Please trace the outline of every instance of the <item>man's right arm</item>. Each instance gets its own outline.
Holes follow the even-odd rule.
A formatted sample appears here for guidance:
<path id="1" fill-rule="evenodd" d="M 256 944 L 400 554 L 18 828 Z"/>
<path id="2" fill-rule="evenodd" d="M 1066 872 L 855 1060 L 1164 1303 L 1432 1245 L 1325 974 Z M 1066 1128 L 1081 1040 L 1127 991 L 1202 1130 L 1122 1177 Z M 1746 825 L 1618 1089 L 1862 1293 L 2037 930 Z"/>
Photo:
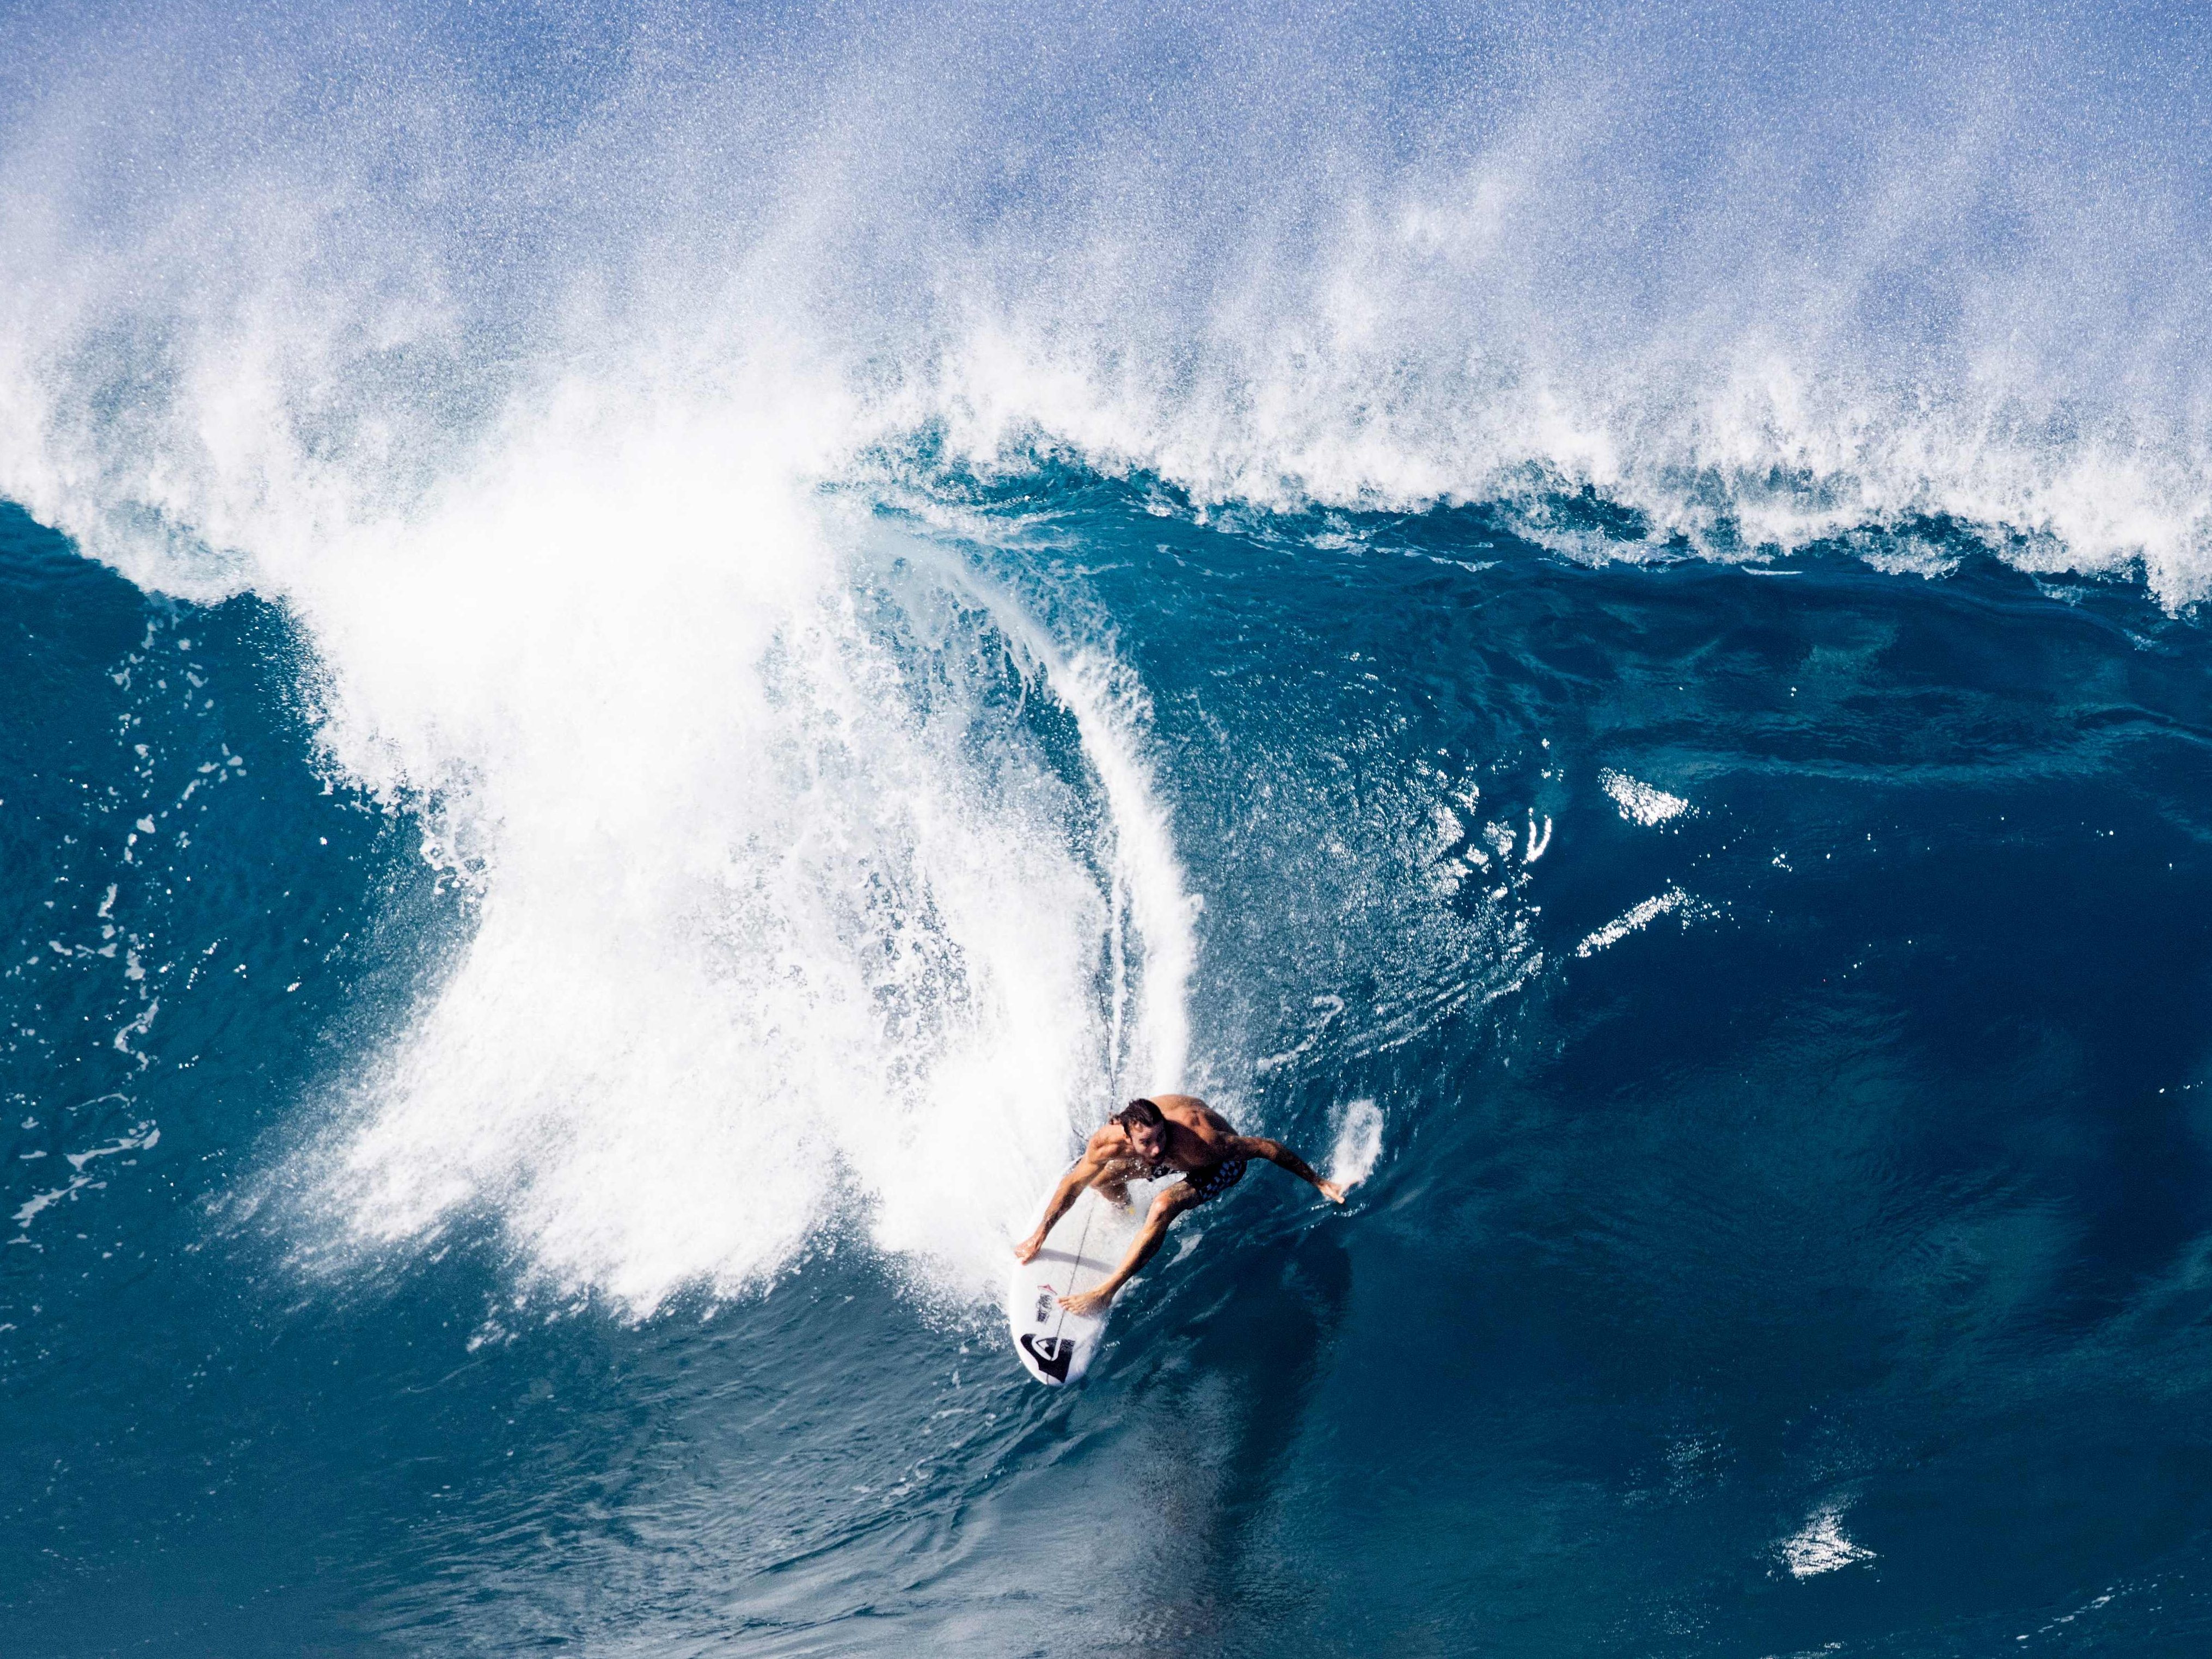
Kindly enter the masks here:
<path id="1" fill-rule="evenodd" d="M 1066 1212 L 1084 1188 L 1091 1184 L 1103 1171 L 1105 1158 L 1094 1142 L 1056 1186 L 1042 1221 L 1032 1234 L 1015 1247 L 1016 1259 L 1023 1263 L 1032 1260 L 1041 1249 L 1053 1225 Z"/>
<path id="2" fill-rule="evenodd" d="M 1291 1150 L 1276 1141 L 1263 1137 L 1237 1137 L 1233 1144 L 1233 1155 L 1268 1160 L 1314 1186 L 1330 1202 L 1340 1205 L 1346 1200 L 1343 1188 L 1324 1179 Z"/>

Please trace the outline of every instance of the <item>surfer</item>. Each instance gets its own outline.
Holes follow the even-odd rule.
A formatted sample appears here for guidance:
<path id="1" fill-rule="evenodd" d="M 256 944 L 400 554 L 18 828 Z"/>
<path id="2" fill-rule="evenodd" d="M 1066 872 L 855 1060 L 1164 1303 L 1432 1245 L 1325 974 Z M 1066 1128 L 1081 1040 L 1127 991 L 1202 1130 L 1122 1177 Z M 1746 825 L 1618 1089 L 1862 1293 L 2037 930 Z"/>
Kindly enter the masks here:
<path id="1" fill-rule="evenodd" d="M 1225 1119 L 1194 1097 L 1170 1094 L 1132 1101 L 1090 1138 L 1084 1154 L 1059 1183 L 1036 1231 L 1015 1247 L 1016 1260 L 1025 1263 L 1036 1256 L 1052 1227 L 1088 1185 L 1119 1207 L 1128 1206 L 1127 1182 L 1181 1175 L 1182 1180 L 1156 1194 L 1142 1228 L 1119 1267 L 1090 1291 L 1058 1298 L 1059 1306 L 1077 1314 L 1098 1313 L 1156 1252 L 1174 1218 L 1219 1195 L 1237 1183 L 1250 1159 L 1265 1159 L 1309 1182 L 1334 1204 L 1345 1201 L 1341 1188 L 1323 1179 L 1294 1152 L 1271 1139 L 1240 1136 Z"/>

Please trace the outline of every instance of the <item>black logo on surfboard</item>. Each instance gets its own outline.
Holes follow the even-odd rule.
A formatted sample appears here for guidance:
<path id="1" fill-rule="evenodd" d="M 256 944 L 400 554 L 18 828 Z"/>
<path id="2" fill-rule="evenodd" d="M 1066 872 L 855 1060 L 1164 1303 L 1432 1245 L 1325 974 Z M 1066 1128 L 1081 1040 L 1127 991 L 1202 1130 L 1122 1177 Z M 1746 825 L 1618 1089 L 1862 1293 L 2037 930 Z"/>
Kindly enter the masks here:
<path id="1" fill-rule="evenodd" d="M 1018 1338 L 1018 1344 L 1034 1362 L 1041 1373 L 1054 1382 L 1064 1382 L 1077 1346 L 1072 1338 L 1041 1338 L 1024 1333 Z"/>

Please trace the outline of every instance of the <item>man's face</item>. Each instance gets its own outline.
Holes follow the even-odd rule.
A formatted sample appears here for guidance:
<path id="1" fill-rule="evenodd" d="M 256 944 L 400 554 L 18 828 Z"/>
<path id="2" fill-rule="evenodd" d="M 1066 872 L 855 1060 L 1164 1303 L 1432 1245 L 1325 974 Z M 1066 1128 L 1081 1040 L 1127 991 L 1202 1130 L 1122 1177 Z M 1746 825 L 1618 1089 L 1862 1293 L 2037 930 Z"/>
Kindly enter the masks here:
<path id="1" fill-rule="evenodd" d="M 1165 1152 L 1166 1136 L 1164 1125 L 1138 1123 L 1126 1127 L 1133 1150 L 1141 1158 L 1149 1161 L 1157 1161 Z"/>

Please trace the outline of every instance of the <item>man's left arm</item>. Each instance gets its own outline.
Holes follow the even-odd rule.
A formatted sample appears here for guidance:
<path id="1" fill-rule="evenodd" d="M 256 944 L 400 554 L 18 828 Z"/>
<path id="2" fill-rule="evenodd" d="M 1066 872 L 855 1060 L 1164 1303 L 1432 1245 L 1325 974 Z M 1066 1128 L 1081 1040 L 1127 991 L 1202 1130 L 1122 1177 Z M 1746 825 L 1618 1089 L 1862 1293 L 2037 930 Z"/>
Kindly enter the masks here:
<path id="1" fill-rule="evenodd" d="M 1266 1159 L 1310 1184 L 1333 1203 L 1343 1204 L 1345 1196 L 1342 1188 L 1321 1177 L 1302 1158 L 1279 1142 L 1267 1138 L 1237 1136 L 1234 1157 Z"/>

